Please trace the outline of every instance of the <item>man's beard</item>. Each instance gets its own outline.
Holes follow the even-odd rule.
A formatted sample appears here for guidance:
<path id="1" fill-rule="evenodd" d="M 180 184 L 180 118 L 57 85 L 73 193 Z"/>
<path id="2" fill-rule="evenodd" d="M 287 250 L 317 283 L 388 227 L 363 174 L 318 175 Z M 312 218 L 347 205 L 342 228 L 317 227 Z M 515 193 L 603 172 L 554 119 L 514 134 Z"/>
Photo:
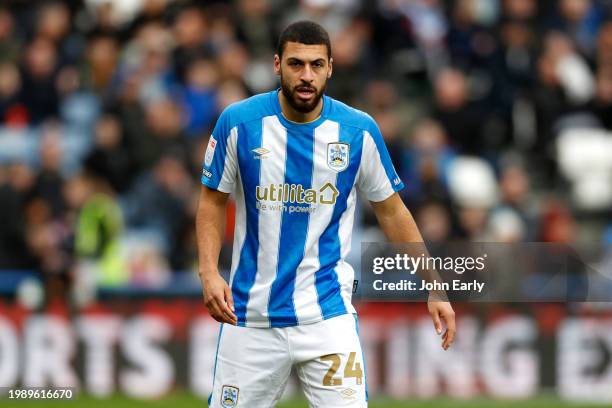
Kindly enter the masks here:
<path id="1" fill-rule="evenodd" d="M 315 109 L 321 99 L 326 88 L 327 80 L 318 92 L 315 87 L 302 84 L 292 88 L 289 84 L 284 81 L 282 73 L 281 75 L 281 88 L 282 92 L 290 106 L 299 113 L 309 113 Z M 306 88 L 314 90 L 314 97 L 309 101 L 302 101 L 297 95 L 297 90 L 301 88 Z"/>

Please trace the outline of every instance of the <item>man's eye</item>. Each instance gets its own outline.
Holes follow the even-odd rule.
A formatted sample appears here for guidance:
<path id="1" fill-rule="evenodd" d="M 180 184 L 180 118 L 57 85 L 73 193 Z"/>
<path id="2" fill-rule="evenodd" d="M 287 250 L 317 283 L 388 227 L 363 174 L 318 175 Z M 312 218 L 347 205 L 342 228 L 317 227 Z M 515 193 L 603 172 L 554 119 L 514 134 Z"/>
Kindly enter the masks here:
<path id="1" fill-rule="evenodd" d="M 318 63 L 314 63 L 313 66 L 317 68 L 319 68 L 323 67 L 323 64 L 320 62 L 316 62 Z"/>

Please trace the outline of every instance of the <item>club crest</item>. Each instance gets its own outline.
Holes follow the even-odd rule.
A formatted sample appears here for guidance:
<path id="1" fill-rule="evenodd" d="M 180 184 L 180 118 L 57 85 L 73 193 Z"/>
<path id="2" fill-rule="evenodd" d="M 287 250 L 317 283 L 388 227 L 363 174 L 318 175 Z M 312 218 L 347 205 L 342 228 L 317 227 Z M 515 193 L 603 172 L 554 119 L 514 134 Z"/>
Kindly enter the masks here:
<path id="1" fill-rule="evenodd" d="M 349 163 L 349 157 L 350 145 L 347 143 L 336 143 L 328 143 L 327 148 L 327 164 L 329 168 L 337 172 L 344 171 L 348 167 Z"/>
<path id="2" fill-rule="evenodd" d="M 221 406 L 225 408 L 231 408 L 236 407 L 238 403 L 239 391 L 237 387 L 227 385 L 223 385 L 221 395 Z"/>

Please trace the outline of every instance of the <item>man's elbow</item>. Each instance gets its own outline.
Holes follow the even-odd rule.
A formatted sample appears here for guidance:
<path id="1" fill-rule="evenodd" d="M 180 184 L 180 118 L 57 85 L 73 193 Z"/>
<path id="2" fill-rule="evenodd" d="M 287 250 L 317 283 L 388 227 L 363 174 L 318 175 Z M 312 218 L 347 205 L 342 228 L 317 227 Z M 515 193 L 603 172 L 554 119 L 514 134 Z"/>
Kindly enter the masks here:
<path id="1" fill-rule="evenodd" d="M 208 187 L 202 184 L 201 194 L 200 195 L 199 208 L 203 205 L 210 205 L 216 207 L 225 207 L 229 198 L 229 194 Z"/>

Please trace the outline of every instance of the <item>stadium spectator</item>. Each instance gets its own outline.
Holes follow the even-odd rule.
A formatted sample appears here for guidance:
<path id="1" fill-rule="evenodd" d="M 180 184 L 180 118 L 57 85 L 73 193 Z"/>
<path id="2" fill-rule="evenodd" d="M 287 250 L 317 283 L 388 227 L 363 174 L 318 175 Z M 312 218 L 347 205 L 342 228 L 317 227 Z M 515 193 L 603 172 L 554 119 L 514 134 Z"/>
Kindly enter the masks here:
<path id="1" fill-rule="evenodd" d="M 4 7 L 0 7 L 0 62 L 16 62 L 19 58 L 22 45 L 20 40 L 15 33 L 15 20 L 9 9 Z"/>
<path id="2" fill-rule="evenodd" d="M 196 59 L 187 66 L 185 82 L 181 95 L 182 108 L 186 116 L 186 130 L 188 135 L 194 138 L 203 137 L 213 124 L 213 121 L 219 113 L 217 110 L 217 84 L 219 76 L 215 62 L 209 59 L 202 58 Z"/>
<path id="3" fill-rule="evenodd" d="M 5 269 L 29 269 L 35 267 L 35 260 L 30 252 L 26 242 L 24 203 L 24 186 L 26 190 L 28 185 L 19 187 L 19 178 L 14 178 L 15 174 L 15 164 L 8 168 L 0 168 L 0 207 L 5 221 L 0 229 L 0 268 Z M 23 169 L 22 173 L 28 171 Z"/>
<path id="4" fill-rule="evenodd" d="M 120 243 L 124 226 L 122 213 L 117 203 L 112 190 L 106 181 L 94 172 L 87 171 L 77 175 L 69 180 L 66 189 L 66 199 L 76 215 L 75 226 L 75 235 L 76 279 L 81 282 L 89 282 L 90 285 L 115 286 L 126 284 L 129 280 L 128 272 L 125 266 L 125 260 L 121 252 Z"/>
<path id="5" fill-rule="evenodd" d="M 9 127 L 27 125 L 26 109 L 20 102 L 19 98 L 21 87 L 21 75 L 16 66 L 10 62 L 0 63 L 0 122 Z"/>
<path id="6" fill-rule="evenodd" d="M 162 240 L 166 249 L 171 266 L 178 270 L 187 266 L 180 263 L 181 255 L 186 249 L 182 248 L 183 239 L 192 225 L 189 217 L 192 194 L 195 187 L 193 179 L 185 167 L 186 160 L 184 155 L 167 150 L 159 159 L 150 172 L 144 174 L 135 182 L 134 186 L 126 196 L 125 205 L 126 220 L 129 226 L 147 229 L 155 232 Z"/>
<path id="7" fill-rule="evenodd" d="M 46 118 L 57 116 L 59 103 L 59 97 L 56 85 L 57 76 L 59 65 L 57 51 L 54 44 L 49 40 L 43 37 L 38 37 L 28 44 L 23 57 L 22 79 L 21 94 L 20 99 L 27 112 L 27 116 L 32 124 L 39 124 Z"/>
<path id="8" fill-rule="evenodd" d="M 436 102 L 433 114 L 434 118 L 441 123 L 450 139 L 452 145 L 460 151 L 469 154 L 483 154 L 485 150 L 483 132 L 484 113 L 474 104 L 470 102 L 468 84 L 465 74 L 456 69 L 449 68 L 441 71 L 435 79 L 434 85 Z"/>
<path id="9" fill-rule="evenodd" d="M 62 170 L 62 161 L 63 157 L 62 142 L 62 129 L 60 123 L 52 123 L 45 124 L 42 131 L 39 155 L 40 159 L 40 166 L 37 173 L 35 188 L 35 195 L 43 200 L 48 207 L 51 214 L 55 219 L 61 218 L 66 208 L 66 206 L 62 191 L 65 180 Z"/>
<path id="10" fill-rule="evenodd" d="M 450 211 L 441 201 L 433 199 L 419 206 L 415 214 L 415 219 L 420 228 L 424 241 L 430 243 L 444 243 L 453 237 L 453 229 Z"/>
<path id="11" fill-rule="evenodd" d="M 448 167 L 455 155 L 453 149 L 449 146 L 446 131 L 439 123 L 430 119 L 424 119 L 417 126 L 412 135 L 409 148 L 404 151 L 404 162 L 402 167 L 404 178 L 409 181 L 403 199 L 412 206 L 421 202 L 433 199 L 446 201 L 448 197 L 446 174 Z"/>
<path id="12" fill-rule="evenodd" d="M 125 193 L 131 183 L 133 174 L 133 164 L 123 136 L 123 130 L 120 122 L 117 117 L 111 114 L 106 114 L 98 119 L 94 129 L 94 147 L 85 159 L 84 163 L 85 167 L 95 172 L 105 179 L 117 193 Z"/>

